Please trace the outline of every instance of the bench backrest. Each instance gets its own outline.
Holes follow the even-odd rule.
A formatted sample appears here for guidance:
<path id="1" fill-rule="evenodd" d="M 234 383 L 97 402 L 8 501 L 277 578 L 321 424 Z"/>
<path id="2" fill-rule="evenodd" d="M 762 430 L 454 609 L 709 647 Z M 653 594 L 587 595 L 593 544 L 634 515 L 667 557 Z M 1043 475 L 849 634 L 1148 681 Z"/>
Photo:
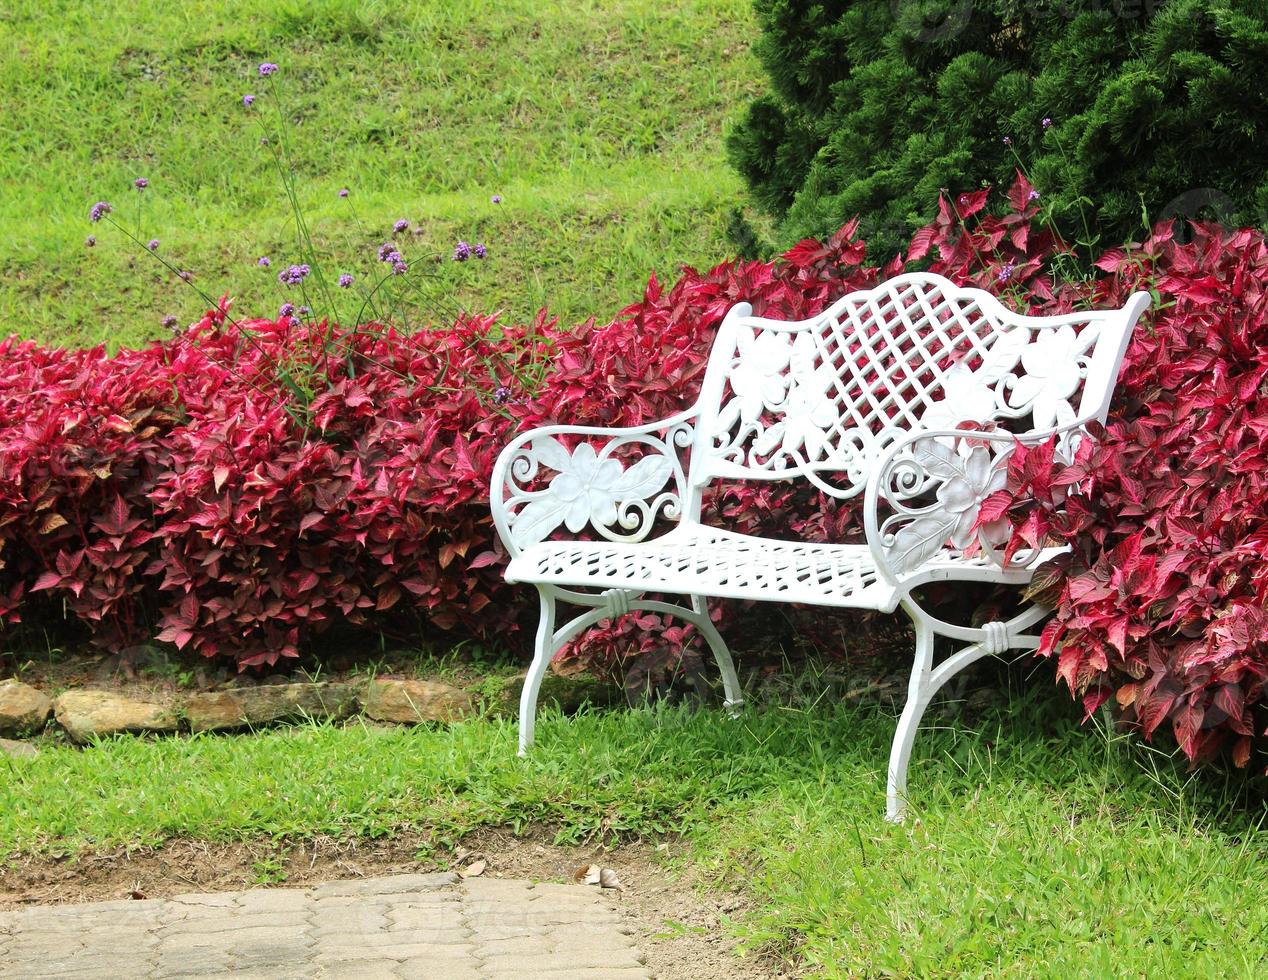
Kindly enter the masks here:
<path id="1" fill-rule="evenodd" d="M 844 498 L 862 492 L 875 462 L 894 440 L 916 429 L 952 429 L 964 421 L 1000 423 L 1020 434 L 1077 421 L 1104 420 L 1131 330 L 1148 297 L 1140 294 L 1122 309 L 1073 313 L 1055 317 L 1032 317 L 1012 312 L 984 290 L 961 287 L 938 275 L 915 273 L 892 278 L 873 289 L 847 294 L 817 317 L 802 321 L 776 321 L 752 316 L 747 303 L 733 308 L 718 332 L 705 376 L 688 482 L 695 491 L 714 479 L 785 479 L 802 475 L 833 496 Z"/>

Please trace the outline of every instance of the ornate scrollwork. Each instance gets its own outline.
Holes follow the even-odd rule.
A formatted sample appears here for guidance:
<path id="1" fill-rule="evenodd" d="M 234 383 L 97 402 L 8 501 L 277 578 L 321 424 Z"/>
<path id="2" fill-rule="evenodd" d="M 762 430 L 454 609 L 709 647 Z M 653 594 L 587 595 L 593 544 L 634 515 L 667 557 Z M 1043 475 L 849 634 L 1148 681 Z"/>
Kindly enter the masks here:
<path id="1" fill-rule="evenodd" d="M 645 540 L 659 517 L 674 520 L 680 518 L 686 478 L 678 452 L 692 445 L 693 427 L 685 420 L 665 428 L 663 438 L 651 433 L 631 433 L 608 438 L 597 451 L 592 443 L 583 439 L 571 451 L 552 435 L 537 435 L 512 449 L 506 472 L 502 505 L 510 529 L 511 543 L 522 549 L 545 539 L 561 525 L 576 534 L 588 525 L 607 540 L 635 542 Z M 627 465 L 622 458 L 625 448 L 637 446 L 645 450 L 637 460 Z M 548 479 L 542 471 L 554 471 Z"/>
<path id="2" fill-rule="evenodd" d="M 1001 547 L 1007 539 L 1007 528 L 994 521 L 978 525 L 982 504 L 990 495 L 1004 487 L 1007 474 L 1007 461 L 1016 443 L 1012 440 L 986 440 L 968 439 L 952 446 L 936 436 L 913 441 L 908 449 L 892 458 L 880 475 L 881 494 L 892 513 L 880 526 L 880 543 L 892 572 L 899 575 L 914 571 L 946 548 L 962 554 L 979 547 L 988 559 L 1002 565 Z M 1025 565 L 1032 555 L 1028 552 L 1017 556 L 1017 564 Z"/>

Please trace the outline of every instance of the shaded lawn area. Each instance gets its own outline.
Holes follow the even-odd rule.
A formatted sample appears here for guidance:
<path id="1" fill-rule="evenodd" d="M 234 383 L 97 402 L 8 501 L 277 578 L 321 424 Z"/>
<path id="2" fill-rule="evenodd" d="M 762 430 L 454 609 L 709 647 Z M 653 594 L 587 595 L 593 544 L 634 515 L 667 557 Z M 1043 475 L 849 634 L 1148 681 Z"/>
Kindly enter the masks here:
<path id="1" fill-rule="evenodd" d="M 680 263 L 712 265 L 726 256 L 725 215 L 741 198 L 741 183 L 724 162 L 721 132 L 760 87 L 759 65 L 748 49 L 756 21 L 749 0 L 692 0 L 667 6 L 654 0 L 560 3 L 537 0 L 415 0 L 390 5 L 351 0 L 194 0 L 174 6 L 98 0 L 70 4 L 9 0 L 0 15 L 0 112 L 6 135 L 0 156 L 0 331 L 64 345 L 137 344 L 165 333 L 159 322 L 169 313 L 186 325 L 207 306 L 194 292 L 110 229 L 88 224 L 88 207 L 104 198 L 142 242 L 157 236 L 164 255 L 212 296 L 232 293 L 237 316 L 272 315 L 286 298 L 275 274 L 296 256 L 289 205 L 262 132 L 278 140 L 278 113 L 266 94 L 271 83 L 281 95 L 302 202 L 331 271 L 371 272 L 374 250 L 402 217 L 423 230 L 400 243 L 428 298 L 405 312 L 414 322 L 446 317 L 455 306 L 524 321 L 545 305 L 567 323 L 611 315 L 639 296 L 651 269 L 670 279 Z M 458 239 L 488 244 L 490 260 L 458 264 L 448 260 Z M 281 65 L 270 84 L 257 75 L 263 60 Z M 143 195 L 131 189 L 136 176 L 151 181 Z M 241 105 L 247 92 L 259 96 L 251 111 Z M 273 257 L 272 269 L 256 267 L 261 254 Z M 83 246 L 90 231 L 100 240 L 94 249 Z"/>
<path id="2" fill-rule="evenodd" d="M 1186 775 L 1164 755 L 1078 723 L 1062 696 L 1031 690 L 961 726 L 936 711 L 918 741 L 912 771 L 913 817 L 904 827 L 883 823 L 884 764 L 894 718 L 875 706 L 753 710 L 735 722 L 714 711 L 646 710 L 545 716 L 532 758 L 517 760 L 513 723 L 484 717 L 442 729 L 390 729 L 312 725 L 243 736 L 108 740 L 86 751 L 51 745 L 37 758 L 0 765 L 0 848 L 9 853 L 80 853 L 181 837 L 215 840 L 388 835 L 407 827 L 447 846 L 481 826 L 551 826 L 561 842 L 683 834 L 693 877 L 725 889 L 741 883 L 757 907 L 735 926 L 753 947 L 799 961 L 821 975 L 1252 975 L 1262 973 L 1268 910 L 1261 899 L 1268 877 L 1258 810 L 1237 799 L 1239 786 L 1210 775 Z"/>

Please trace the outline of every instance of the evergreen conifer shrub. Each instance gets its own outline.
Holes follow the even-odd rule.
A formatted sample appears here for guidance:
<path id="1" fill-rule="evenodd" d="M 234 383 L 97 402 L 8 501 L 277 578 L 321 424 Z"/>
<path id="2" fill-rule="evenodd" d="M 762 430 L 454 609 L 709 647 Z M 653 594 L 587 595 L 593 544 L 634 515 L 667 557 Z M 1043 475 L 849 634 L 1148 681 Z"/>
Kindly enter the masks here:
<path id="1" fill-rule="evenodd" d="M 1268 207 L 1268 1 L 1251 0 L 755 0 L 762 31 L 755 48 L 770 77 L 771 91 L 755 100 L 727 139 L 729 158 L 746 180 L 759 207 L 778 218 L 781 243 L 830 233 L 856 214 L 877 258 L 885 258 L 930 218 L 940 190 L 955 197 L 987 183 L 1007 183 L 1018 165 L 1028 174 L 1050 219 L 1071 241 L 1109 246 L 1137 236 L 1158 218 L 1211 218 L 1227 225 L 1263 226 Z"/>

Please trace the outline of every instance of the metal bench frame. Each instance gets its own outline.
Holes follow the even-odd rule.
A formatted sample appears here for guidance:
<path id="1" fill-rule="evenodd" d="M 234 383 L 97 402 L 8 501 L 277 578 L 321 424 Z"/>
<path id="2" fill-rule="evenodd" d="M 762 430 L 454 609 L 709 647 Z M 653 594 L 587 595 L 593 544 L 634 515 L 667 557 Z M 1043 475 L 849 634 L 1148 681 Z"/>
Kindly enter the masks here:
<path id="1" fill-rule="evenodd" d="M 689 409 L 657 423 L 613 429 L 556 425 L 523 432 L 503 450 L 492 473 L 493 522 L 510 556 L 506 580 L 536 585 L 542 609 L 535 650 L 520 702 L 520 755 L 533 743 L 537 694 L 548 664 L 564 644 L 599 622 L 639 609 L 679 618 L 696 626 L 718 663 L 728 711 L 739 711 L 743 695 L 728 648 L 708 616 L 709 597 L 792 602 L 908 613 L 915 627 L 916 643 L 907 701 L 898 723 L 888 767 L 886 816 L 903 819 L 910 752 L 924 710 L 943 683 L 980 658 L 1038 646 L 1033 628 L 1049 611 L 1033 603 L 1008 620 L 971 627 L 942 621 L 920 606 L 912 591 L 936 579 L 1026 585 L 1037 566 L 1060 549 L 1034 548 L 1002 561 L 1000 529 L 976 521 L 981 502 L 1004 485 L 1008 457 L 1016 447 L 1057 437 L 1060 451 L 1071 453 L 1089 421 L 1104 422 L 1121 363 L 1136 321 L 1150 303 L 1149 293 L 1135 293 L 1121 309 L 1032 318 L 1009 310 L 988 292 L 917 272 L 845 296 L 819 315 L 799 322 L 753 317 L 748 303 L 731 308 L 717 332 L 698 401 Z M 863 494 L 865 545 L 780 541 L 736 534 L 700 523 L 703 492 L 713 481 L 784 480 L 802 478 L 839 500 Z M 935 666 L 936 635 L 968 644 Z M 559 602 L 588 610 L 557 626 Z M 559 540 L 561 525 L 574 536 L 589 528 L 591 540 Z M 686 605 L 644 596 L 682 594 Z"/>

